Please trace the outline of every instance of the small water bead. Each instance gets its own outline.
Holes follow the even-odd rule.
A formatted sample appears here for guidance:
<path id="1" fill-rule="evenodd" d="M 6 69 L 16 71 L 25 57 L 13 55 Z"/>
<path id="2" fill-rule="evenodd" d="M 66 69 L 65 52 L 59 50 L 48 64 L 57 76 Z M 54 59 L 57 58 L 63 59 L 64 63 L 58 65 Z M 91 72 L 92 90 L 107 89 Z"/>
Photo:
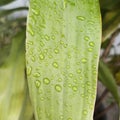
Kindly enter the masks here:
<path id="1" fill-rule="evenodd" d="M 38 89 L 39 88 L 41 84 L 42 83 L 38 80 L 35 81 L 35 85 Z"/>
<path id="2" fill-rule="evenodd" d="M 59 53 L 59 49 L 55 48 L 57 49 L 54 49 L 54 51 L 57 55 Z"/>
<path id="3" fill-rule="evenodd" d="M 72 118 L 68 118 L 67 120 L 72 120 Z"/>
<path id="4" fill-rule="evenodd" d="M 54 62 L 52 63 L 53 67 L 58 68 L 59 67 L 57 62 Z"/>
<path id="5" fill-rule="evenodd" d="M 88 48 L 88 51 L 91 52 L 94 50 L 92 48 Z"/>
<path id="6" fill-rule="evenodd" d="M 95 44 L 92 40 L 90 43 L 89 41 L 89 46 L 94 47 L 95 45 Z"/>
<path id="7" fill-rule="evenodd" d="M 32 25 L 30 23 L 28 26 L 28 30 L 27 30 L 33 37 L 34 35 L 34 31 L 32 29 Z"/>
<path id="8" fill-rule="evenodd" d="M 27 41 L 27 44 L 32 45 L 33 45 L 33 41 Z"/>
<path id="9" fill-rule="evenodd" d="M 50 59 L 54 57 L 51 55 L 48 56 Z"/>
<path id="10" fill-rule="evenodd" d="M 71 82 L 70 84 L 69 82 L 68 87 L 70 87 L 71 89 L 72 85 Z"/>
<path id="11" fill-rule="evenodd" d="M 81 72 L 80 68 L 79 70 L 78 68 L 77 73 L 80 74 Z"/>
<path id="12" fill-rule="evenodd" d="M 81 75 L 79 79 L 82 80 L 83 77 Z"/>
<path id="13" fill-rule="evenodd" d="M 38 92 L 40 94 L 42 94 L 43 93 L 42 89 L 39 89 Z"/>
<path id="14" fill-rule="evenodd" d="M 55 36 L 53 34 L 51 37 L 52 40 L 55 40 Z"/>
<path id="15" fill-rule="evenodd" d="M 85 41 L 89 41 L 91 39 L 87 36 L 85 36 L 84 39 Z"/>
<path id="16" fill-rule="evenodd" d="M 36 77 L 40 77 L 40 73 L 38 72 L 36 72 L 36 74 L 35 72 L 33 76 Z"/>
<path id="17" fill-rule="evenodd" d="M 62 89 L 61 85 L 57 84 L 55 85 L 55 89 L 57 92 L 61 92 L 62 90 Z"/>
<path id="18" fill-rule="evenodd" d="M 87 59 L 86 58 L 82 58 L 81 61 L 83 63 L 87 63 Z"/>
<path id="19" fill-rule="evenodd" d="M 63 115 L 60 115 L 60 119 L 63 120 Z"/>
<path id="20" fill-rule="evenodd" d="M 44 53 L 47 53 L 48 51 L 48 49 L 46 49 L 45 48 Z"/>
<path id="21" fill-rule="evenodd" d="M 33 9 L 32 8 L 32 12 L 36 15 L 40 14 L 39 13 L 37 10 Z"/>
<path id="22" fill-rule="evenodd" d="M 62 45 L 65 43 L 61 40 L 60 43 Z"/>
<path id="23" fill-rule="evenodd" d="M 50 40 L 50 37 L 47 35 L 46 34 L 44 38 L 48 41 Z"/>
<path id="24" fill-rule="evenodd" d="M 32 56 L 31 59 L 34 63 L 35 62 L 35 58 L 36 57 Z"/>
<path id="25" fill-rule="evenodd" d="M 27 67 L 27 74 L 28 76 L 31 75 L 32 69 L 32 67 Z"/>
<path id="26" fill-rule="evenodd" d="M 72 89 L 72 90 L 76 92 L 78 90 L 77 86 L 73 86 Z"/>
<path id="27" fill-rule="evenodd" d="M 97 68 L 96 65 L 93 65 L 92 68 L 95 69 Z"/>
<path id="28" fill-rule="evenodd" d="M 47 85 L 50 84 L 50 80 L 48 78 L 44 78 L 43 81 L 43 83 Z"/>
<path id="29" fill-rule="evenodd" d="M 46 45 L 41 41 L 40 40 L 40 46 L 42 47 Z"/>
<path id="30" fill-rule="evenodd" d="M 73 82 L 76 83 L 77 83 L 77 79 L 74 79 Z"/>
<path id="31" fill-rule="evenodd" d="M 69 73 L 69 77 L 71 77 L 72 79 L 73 75 L 72 73 L 71 73 Z"/>
<path id="32" fill-rule="evenodd" d="M 84 93 L 82 93 L 81 96 L 84 97 L 85 97 Z"/>
<path id="33" fill-rule="evenodd" d="M 39 55 L 40 60 L 44 60 L 45 56 L 42 54 Z"/>
<path id="34" fill-rule="evenodd" d="M 83 114 L 86 115 L 87 115 L 88 111 L 87 113 L 87 110 L 83 110 Z"/>
<path id="35" fill-rule="evenodd" d="M 59 77 L 58 82 L 61 82 L 63 80 L 60 78 Z"/>
<path id="36" fill-rule="evenodd" d="M 44 101 L 44 97 L 41 97 L 40 100 L 43 101 Z"/>
<path id="37" fill-rule="evenodd" d="M 85 19 L 85 17 L 81 16 L 79 16 L 75 17 L 79 20 L 84 21 Z"/>
<path id="38" fill-rule="evenodd" d="M 70 67 L 70 65 L 67 65 L 66 68 L 69 69 Z"/>

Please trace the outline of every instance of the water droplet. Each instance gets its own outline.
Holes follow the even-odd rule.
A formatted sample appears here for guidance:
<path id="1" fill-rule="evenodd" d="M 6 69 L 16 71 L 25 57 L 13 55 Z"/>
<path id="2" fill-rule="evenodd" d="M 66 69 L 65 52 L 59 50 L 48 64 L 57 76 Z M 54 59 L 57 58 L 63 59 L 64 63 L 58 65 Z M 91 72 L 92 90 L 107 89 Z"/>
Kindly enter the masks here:
<path id="1" fill-rule="evenodd" d="M 32 45 L 33 45 L 33 41 L 27 41 L 27 44 Z"/>
<path id="2" fill-rule="evenodd" d="M 95 43 L 91 41 L 90 43 L 89 41 L 89 45 L 92 47 L 96 46 L 95 45 Z"/>
<path id="3" fill-rule="evenodd" d="M 62 90 L 62 89 L 61 85 L 57 84 L 56 86 L 55 84 L 55 89 L 57 92 L 61 92 Z"/>
<path id="4" fill-rule="evenodd" d="M 34 33 L 32 29 L 32 25 L 29 24 L 28 27 L 28 31 L 33 37 L 34 35 Z"/>
<path id="5" fill-rule="evenodd" d="M 96 69 L 96 65 L 93 65 L 92 68 L 95 69 Z"/>
<path id="6" fill-rule="evenodd" d="M 72 120 L 72 118 L 68 118 L 67 120 Z"/>
<path id="7" fill-rule="evenodd" d="M 72 88 L 74 92 L 75 90 L 75 93 L 78 89 L 77 86 L 73 86 Z"/>
<path id="8" fill-rule="evenodd" d="M 73 75 L 72 73 L 71 73 L 69 73 L 69 77 L 71 77 L 72 79 Z"/>
<path id="9" fill-rule="evenodd" d="M 50 84 L 50 80 L 48 78 L 44 78 L 43 81 L 43 83 L 47 85 Z"/>
<path id="10" fill-rule="evenodd" d="M 86 84 L 88 86 L 90 86 L 91 85 L 89 81 L 87 81 Z"/>
<path id="11" fill-rule="evenodd" d="M 77 79 L 74 79 L 73 82 L 76 83 L 77 83 Z"/>
<path id="12" fill-rule="evenodd" d="M 58 68 L 59 67 L 57 62 L 53 62 L 52 66 L 53 64 L 53 67 Z"/>
<path id="13" fill-rule="evenodd" d="M 80 74 L 81 72 L 80 68 L 79 70 L 78 68 L 77 73 Z"/>
<path id="14" fill-rule="evenodd" d="M 40 94 L 42 94 L 43 93 L 42 89 L 39 89 L 38 92 Z"/>
<path id="15" fill-rule="evenodd" d="M 40 100 L 43 101 L 44 101 L 44 97 L 41 97 Z"/>
<path id="16" fill-rule="evenodd" d="M 96 75 L 97 73 L 96 69 L 95 71 L 94 69 L 93 74 Z"/>
<path id="17" fill-rule="evenodd" d="M 39 88 L 41 84 L 42 83 L 38 80 L 35 81 L 35 85 L 38 89 Z"/>
<path id="18" fill-rule="evenodd" d="M 86 115 L 87 115 L 88 111 L 87 113 L 87 110 L 83 110 L 83 114 Z"/>
<path id="19" fill-rule="evenodd" d="M 63 119 L 63 115 L 60 115 L 60 119 L 62 120 Z"/>
<path id="20" fill-rule="evenodd" d="M 84 40 L 89 41 L 90 39 L 87 35 L 86 37 L 85 35 Z"/>
<path id="21" fill-rule="evenodd" d="M 81 96 L 84 97 L 85 97 L 84 93 L 82 93 Z"/>
<path id="22" fill-rule="evenodd" d="M 39 13 L 37 10 L 33 9 L 32 8 L 32 12 L 36 15 L 40 14 Z"/>
<path id="23" fill-rule="evenodd" d="M 40 40 L 40 46 L 42 47 L 46 45 L 41 41 Z"/>
<path id="24" fill-rule="evenodd" d="M 55 40 L 55 36 L 53 35 L 50 37 L 54 40 Z"/>
<path id="25" fill-rule="evenodd" d="M 51 55 L 48 56 L 50 59 L 54 57 Z"/>
<path id="26" fill-rule="evenodd" d="M 45 35 L 45 38 L 48 42 L 50 39 L 51 38 L 47 35 Z"/>
<path id="27" fill-rule="evenodd" d="M 36 77 L 40 77 L 40 73 L 37 72 L 36 74 L 35 72 L 33 76 Z"/>
<path id="28" fill-rule="evenodd" d="M 60 43 L 62 45 L 65 43 L 61 40 Z"/>
<path id="29" fill-rule="evenodd" d="M 82 80 L 82 78 L 84 77 L 80 76 L 80 80 Z"/>
<path id="30" fill-rule="evenodd" d="M 70 84 L 69 82 L 68 87 L 70 87 L 71 89 L 72 85 L 71 82 Z"/>
<path id="31" fill-rule="evenodd" d="M 87 59 L 86 58 L 82 58 L 81 62 L 84 63 L 88 62 L 87 61 Z"/>
<path id="32" fill-rule="evenodd" d="M 44 60 L 45 56 L 42 54 L 39 55 L 40 60 Z"/>
<path id="33" fill-rule="evenodd" d="M 35 58 L 36 57 L 32 56 L 31 59 L 34 63 L 35 62 Z"/>
<path id="34" fill-rule="evenodd" d="M 54 51 L 57 55 L 59 52 L 59 50 L 58 49 L 54 49 Z"/>
<path id="35" fill-rule="evenodd" d="M 63 79 L 59 78 L 58 81 L 61 82 L 62 80 Z"/>
<path id="36" fill-rule="evenodd" d="M 27 74 L 28 76 L 31 75 L 32 67 L 27 67 Z"/>
<path id="37" fill-rule="evenodd" d="M 84 21 L 85 19 L 85 17 L 81 16 L 79 16 L 75 17 L 79 20 Z"/>
<path id="38" fill-rule="evenodd" d="M 70 65 L 67 65 L 66 68 L 69 69 L 70 67 Z"/>
<path id="39" fill-rule="evenodd" d="M 94 50 L 92 48 L 88 48 L 88 51 L 91 52 Z"/>

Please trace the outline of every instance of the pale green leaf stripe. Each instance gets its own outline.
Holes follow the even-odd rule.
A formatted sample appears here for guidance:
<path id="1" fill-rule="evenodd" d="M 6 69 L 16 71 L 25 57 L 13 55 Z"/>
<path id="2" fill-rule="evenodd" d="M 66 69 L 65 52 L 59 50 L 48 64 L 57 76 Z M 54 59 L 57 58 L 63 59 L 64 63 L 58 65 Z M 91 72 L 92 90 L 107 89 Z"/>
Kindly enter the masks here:
<path id="1" fill-rule="evenodd" d="M 34 109 L 36 120 L 92 120 L 93 118 L 94 104 L 96 96 L 96 89 L 97 73 L 99 53 L 100 46 L 101 40 L 101 29 L 99 5 L 98 0 L 51 0 L 31 0 L 30 4 L 29 13 L 27 24 L 27 35 L 26 46 L 27 74 L 30 93 L 31 98 Z"/>

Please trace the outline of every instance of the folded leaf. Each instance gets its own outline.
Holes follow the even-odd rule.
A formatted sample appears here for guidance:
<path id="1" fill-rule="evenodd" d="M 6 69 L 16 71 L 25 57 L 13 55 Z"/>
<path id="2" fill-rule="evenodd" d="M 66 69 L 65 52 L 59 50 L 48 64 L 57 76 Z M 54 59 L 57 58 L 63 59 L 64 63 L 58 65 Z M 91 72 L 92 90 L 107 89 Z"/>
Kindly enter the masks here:
<path id="1" fill-rule="evenodd" d="M 30 4 L 27 28 L 26 56 L 27 64 L 27 74 L 30 93 L 32 103 L 34 107 L 34 111 L 36 120 L 93 120 L 94 104 L 96 96 L 96 83 L 99 54 L 101 39 L 101 31 L 100 14 L 98 0 L 87 0 L 89 1 L 81 0 L 31 0 Z"/>

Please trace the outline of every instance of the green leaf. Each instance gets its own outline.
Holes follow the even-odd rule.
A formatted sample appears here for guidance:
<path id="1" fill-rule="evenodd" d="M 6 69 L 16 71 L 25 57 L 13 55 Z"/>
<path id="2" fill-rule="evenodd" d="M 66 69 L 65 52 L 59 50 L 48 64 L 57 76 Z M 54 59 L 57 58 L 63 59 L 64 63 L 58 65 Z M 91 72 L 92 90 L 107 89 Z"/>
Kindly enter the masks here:
<path id="1" fill-rule="evenodd" d="M 14 1 L 15 0 L 0 0 L 0 6 L 3 5 L 7 4 Z"/>
<path id="2" fill-rule="evenodd" d="M 0 83 L 1 81 L 0 88 L 0 120 L 19 120 L 21 113 L 23 109 L 23 107 L 27 106 L 25 103 L 27 99 L 26 98 L 26 94 L 28 94 L 26 85 L 25 76 L 25 71 L 24 73 L 25 67 L 25 45 L 24 47 L 25 39 L 25 30 L 21 31 L 23 32 L 18 32 L 16 36 L 13 38 L 9 56 L 5 59 L 4 64 L 3 63 L 1 67 L 0 65 Z M 29 115 L 31 115 L 33 113 L 32 108 L 29 107 Z M 21 120 L 28 120 L 30 119 L 25 118 Z M 24 112 L 26 112 L 25 110 L 24 108 Z"/>
<path id="3" fill-rule="evenodd" d="M 112 11 L 107 13 L 104 18 L 103 21 L 103 36 L 102 34 L 103 37 L 103 41 L 107 40 L 113 33 L 117 30 L 120 23 L 120 10 L 116 10 L 118 11 Z"/>
<path id="4" fill-rule="evenodd" d="M 87 0 L 89 1 L 81 0 L 58 0 L 56 3 L 56 0 L 31 0 L 30 4 L 28 20 L 27 25 L 27 31 L 26 52 L 27 74 L 28 81 L 31 99 L 32 103 L 34 107 L 34 111 L 36 120 L 89 120 L 93 119 L 94 106 L 96 95 L 96 85 L 97 73 L 99 54 L 101 39 L 101 24 L 99 7 L 98 0 Z"/>
<path id="5" fill-rule="evenodd" d="M 113 10 L 118 9 L 120 8 L 119 6 L 120 4 L 120 0 L 100 0 L 101 9 Z"/>
<path id="6" fill-rule="evenodd" d="M 99 71 L 98 78 L 106 87 L 112 94 L 118 104 L 120 104 L 120 98 L 118 92 L 117 85 L 113 76 L 106 64 L 101 61 L 99 63 Z"/>

